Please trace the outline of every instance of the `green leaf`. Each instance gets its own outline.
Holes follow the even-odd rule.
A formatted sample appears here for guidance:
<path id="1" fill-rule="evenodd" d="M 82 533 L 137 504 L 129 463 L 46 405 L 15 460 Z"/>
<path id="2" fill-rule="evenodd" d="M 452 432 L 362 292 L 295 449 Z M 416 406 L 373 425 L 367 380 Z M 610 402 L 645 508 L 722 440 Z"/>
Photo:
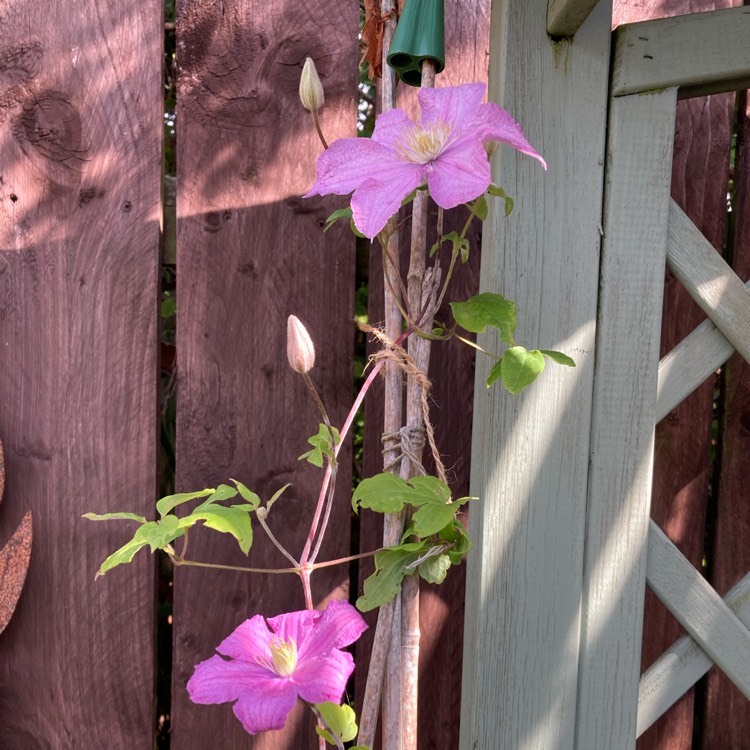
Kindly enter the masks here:
<path id="1" fill-rule="evenodd" d="M 405 503 L 416 506 L 420 506 L 429 503 L 437 505 L 444 505 L 450 498 L 450 488 L 435 477 L 427 476 L 414 477 L 408 482 L 389 472 L 385 472 L 363 480 L 357 487 L 352 498 L 352 505 L 355 513 L 360 506 L 382 513 L 390 513 L 402 511 Z"/>
<path id="2" fill-rule="evenodd" d="M 95 579 L 106 574 L 110 570 L 122 564 L 130 563 L 138 550 L 147 545 L 147 541 L 138 541 L 132 539 L 105 559 L 96 574 Z"/>
<path id="3" fill-rule="evenodd" d="M 489 187 L 487 192 L 491 195 L 499 197 L 503 199 L 505 204 L 505 216 L 507 217 L 512 211 L 514 206 L 514 202 L 512 198 L 508 197 L 503 189 L 492 184 Z"/>
<path id="4" fill-rule="evenodd" d="M 179 528 L 179 519 L 173 515 L 168 515 L 163 518 L 154 522 L 148 522 L 137 529 L 133 538 L 134 541 L 141 542 L 150 546 L 152 552 L 163 548 L 177 538 L 184 535 L 184 529 Z"/>
<path id="5" fill-rule="evenodd" d="M 325 424 L 320 423 L 318 433 L 310 437 L 307 442 L 313 446 L 313 449 L 301 455 L 298 460 L 306 460 L 319 468 L 323 466 L 324 456 L 333 459 L 335 456 L 335 446 L 340 440 L 339 431 L 335 428 L 331 428 L 334 440 L 334 445 L 331 445 L 331 433 Z"/>
<path id="6" fill-rule="evenodd" d="M 481 221 L 485 221 L 487 219 L 488 211 L 488 206 L 485 195 L 483 194 L 467 205 L 470 210 L 475 210 L 475 214 Z"/>
<path id="7" fill-rule="evenodd" d="M 496 381 L 501 378 L 502 372 L 502 358 L 496 362 L 491 369 L 487 379 L 486 383 L 487 389 Z"/>
<path id="8" fill-rule="evenodd" d="M 492 293 L 482 293 L 462 302 L 454 302 L 450 303 L 456 323 L 466 330 L 475 333 L 483 333 L 488 325 L 497 329 L 502 340 L 511 346 L 514 342 L 512 337 L 516 327 L 516 307 L 514 302 L 506 299 L 501 295 Z"/>
<path id="9" fill-rule="evenodd" d="M 358 730 L 355 713 L 353 709 L 348 705 L 339 705 L 329 702 L 324 703 L 315 704 L 325 722 L 332 732 L 343 742 L 348 742 L 354 739 Z M 317 733 L 322 736 L 331 744 L 336 744 L 334 739 L 329 732 L 316 726 Z"/>
<path id="10" fill-rule="evenodd" d="M 340 219 L 343 218 L 347 218 L 351 219 L 352 215 L 352 208 L 348 206 L 335 211 L 327 218 L 325 223 L 324 232 L 328 231 L 328 229 Z"/>
<path id="11" fill-rule="evenodd" d="M 545 365 L 544 356 L 537 350 L 528 351 L 520 346 L 515 346 L 506 350 L 501 361 L 501 376 L 503 384 L 511 394 L 518 394 L 526 387 L 532 383 L 543 370 Z"/>
<path id="12" fill-rule="evenodd" d="M 464 264 L 468 258 L 470 246 L 468 239 L 461 237 L 458 232 L 453 231 L 441 236 L 437 242 L 432 247 L 429 256 L 433 257 L 437 251 L 441 248 L 444 243 L 451 242 L 452 246 L 451 251 L 452 255 L 460 254 Z"/>
<path id="13" fill-rule="evenodd" d="M 232 479 L 238 490 L 241 497 L 246 500 L 252 510 L 256 510 L 261 504 L 261 500 L 258 495 L 247 488 L 242 482 Z M 239 507 L 238 505 L 233 507 Z"/>
<path id="14" fill-rule="evenodd" d="M 210 507 L 216 503 L 236 497 L 239 492 L 238 488 L 224 484 L 220 484 L 208 498 L 194 509 L 194 512 Z"/>
<path id="15" fill-rule="evenodd" d="M 281 495 L 291 484 L 288 483 L 282 487 L 273 494 L 266 504 L 266 509 L 270 510 L 271 507 Z"/>
<path id="16" fill-rule="evenodd" d="M 175 315 L 176 311 L 176 299 L 173 297 L 168 297 L 162 301 L 160 308 L 160 316 L 165 319 L 169 318 Z"/>
<path id="17" fill-rule="evenodd" d="M 573 359 L 564 353 L 553 350 L 540 349 L 542 350 L 538 350 L 541 354 L 549 358 L 558 364 L 571 367 L 575 367 L 576 365 Z"/>
<path id="18" fill-rule="evenodd" d="M 228 508 L 220 505 L 215 505 L 203 510 L 197 509 L 189 515 L 179 519 L 179 527 L 182 529 L 190 527 L 202 520 L 206 527 L 224 533 L 228 533 L 235 537 L 243 553 L 248 554 L 253 541 L 253 535 L 251 521 L 248 510 L 236 506 Z"/>
<path id="19" fill-rule="evenodd" d="M 82 517 L 92 521 L 115 520 L 135 520 L 142 524 L 147 522 L 146 518 L 137 514 L 129 512 L 117 512 L 102 514 L 97 514 L 89 512 L 90 513 L 83 514 Z"/>
<path id="20" fill-rule="evenodd" d="M 439 535 L 440 540 L 449 542 L 451 546 L 447 553 L 453 564 L 458 565 L 469 551 L 473 545 L 462 523 L 458 519 L 454 519 L 453 523 L 442 530 Z"/>
<path id="21" fill-rule="evenodd" d="M 429 583 L 439 584 L 443 582 L 452 563 L 451 559 L 447 553 L 436 555 L 427 559 L 418 566 L 418 570 L 421 577 Z"/>
<path id="22" fill-rule="evenodd" d="M 412 518 L 412 524 L 415 534 L 420 537 L 426 537 L 437 533 L 450 524 L 461 507 L 470 498 L 461 498 L 463 499 L 448 504 L 444 502 L 440 504 L 428 503 L 421 506 L 414 514 Z"/>
<path id="23" fill-rule="evenodd" d="M 408 543 L 395 547 L 386 548 L 375 554 L 375 573 L 366 579 L 363 586 L 363 594 L 356 602 L 356 607 L 363 612 L 369 611 L 386 603 L 394 598 L 401 589 L 402 579 L 408 572 L 406 568 L 420 558 L 429 543 L 425 541 Z"/>
<path id="24" fill-rule="evenodd" d="M 208 488 L 197 492 L 181 493 L 163 497 L 155 504 L 160 516 L 165 516 L 172 510 L 179 505 L 194 499 L 205 497 L 215 492 L 214 488 Z"/>

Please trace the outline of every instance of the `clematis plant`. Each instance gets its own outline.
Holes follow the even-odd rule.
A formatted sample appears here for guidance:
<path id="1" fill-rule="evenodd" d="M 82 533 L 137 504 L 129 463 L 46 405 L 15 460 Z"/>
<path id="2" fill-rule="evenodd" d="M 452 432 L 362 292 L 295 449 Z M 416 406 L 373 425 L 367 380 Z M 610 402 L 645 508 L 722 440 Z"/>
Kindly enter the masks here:
<path id="1" fill-rule="evenodd" d="M 242 623 L 216 649 L 222 656 L 215 655 L 197 665 L 187 687 L 191 700 L 200 704 L 234 703 L 233 711 L 247 732 L 252 734 L 284 727 L 287 716 L 299 698 L 312 705 L 328 702 L 340 704 L 349 677 L 354 669 L 352 654 L 339 650 L 358 639 L 367 627 L 358 611 L 347 602 L 331 601 L 323 612 L 308 610 L 286 613 L 266 620 L 259 614 Z"/>
<path id="2" fill-rule="evenodd" d="M 485 193 L 491 182 L 490 167 L 485 146 L 488 142 L 504 143 L 539 160 L 546 170 L 546 162 L 528 142 L 517 122 L 496 103 L 483 103 L 486 87 L 481 82 L 436 89 L 420 89 L 418 96 L 421 112 L 420 118 L 415 124 L 403 110 L 393 109 L 378 116 L 371 139 L 347 138 L 336 140 L 320 155 L 317 164 L 317 179 L 306 196 L 353 193 L 351 201 L 354 223 L 360 232 L 371 239 L 377 236 L 412 191 L 426 183 L 434 202 L 443 209 L 450 209 L 473 200 Z"/>
<path id="3" fill-rule="evenodd" d="M 429 419 L 427 368 L 430 344 L 412 357 L 412 333 L 433 340 L 454 336 L 479 349 L 456 331 L 479 333 L 492 326 L 507 348 L 501 356 L 485 352 L 496 360 L 486 384 L 500 380 L 510 393 L 518 393 L 540 375 L 547 357 L 561 364 L 574 365 L 568 356 L 549 350 L 527 350 L 515 344 L 516 312 L 514 303 L 497 294 L 483 293 L 465 301 L 449 303 L 455 323 L 446 326 L 435 321 L 458 258 L 465 261 L 470 248 L 466 233 L 472 220 L 487 218 L 486 192 L 506 199 L 506 213 L 513 202 L 491 181 L 486 145 L 492 142 L 505 143 L 545 164 L 511 116 L 496 104 L 484 103 L 484 84 L 419 90 L 420 118 L 415 122 L 397 108 L 379 116 L 371 139 L 342 139 L 327 145 L 316 113 L 325 100 L 312 61 L 308 61 L 301 91 L 303 104 L 311 111 L 325 150 L 317 159 L 317 179 L 307 195 L 352 194 L 350 215 L 361 234 L 381 241 L 385 271 L 398 273 L 398 264 L 389 259 L 388 245 L 398 231 L 391 217 L 417 188 L 425 188 L 440 208 L 437 241 L 429 257 L 449 243 L 453 248 L 446 273 L 436 258 L 426 285 L 424 224 L 413 220 L 422 238 L 412 242 L 412 257 L 421 257 L 421 271 L 392 283 L 389 292 L 395 297 L 403 290 L 395 315 L 400 316 L 390 329 L 387 311 L 385 332 L 369 328 L 383 343 L 340 431 L 333 426 L 310 375 L 317 354 L 311 337 L 297 316 L 288 317 L 287 350 L 290 367 L 302 377 L 323 420 L 300 459 L 325 469 L 306 540 L 299 556 L 284 548 L 269 527 L 269 513 L 287 487 L 280 487 L 266 502 L 241 481 L 168 496 L 156 502 L 157 521 L 129 512 L 85 515 L 92 520 L 125 520 L 139 524 L 133 538 L 103 561 L 97 576 L 130 561 L 141 548 L 162 549 L 176 566 L 218 567 L 255 573 L 287 573 L 300 578 L 306 608 L 267 619 L 258 614 L 240 624 L 216 649 L 219 653 L 198 664 L 186 688 L 195 704 L 232 703 L 235 714 L 249 734 L 282 728 L 290 711 L 301 698 L 318 716 L 321 741 L 343 748 L 358 732 L 352 709 L 340 704 L 355 662 L 342 648 L 355 642 L 367 627 L 356 609 L 346 602 L 330 602 L 324 611 L 315 611 L 310 580 L 316 569 L 373 555 L 375 572 L 366 580 L 355 607 L 364 612 L 392 603 L 404 586 L 418 586 L 418 577 L 431 583 L 442 583 L 450 566 L 459 564 L 472 545 L 457 513 L 470 498 L 452 498 Z M 389 361 L 398 378 L 409 377 L 406 411 L 410 431 L 427 439 L 438 476 L 423 476 L 422 448 L 402 442 L 395 450 L 394 468 L 360 482 L 352 497 L 352 507 L 386 514 L 400 525 L 394 542 L 384 542 L 384 548 L 332 561 L 317 562 L 334 500 L 338 454 L 367 391 Z M 220 565 L 188 558 L 188 536 L 197 525 L 233 536 L 244 554 L 251 552 L 255 521 L 291 565 L 280 570 Z M 370 676 L 377 689 L 366 691 L 357 747 L 373 746 L 384 657 L 372 658 Z M 466 203 L 470 213 L 462 231 L 442 235 L 442 211 Z M 391 639 L 392 628 L 386 616 L 376 632 L 373 653 Z M 420 193 L 412 215 L 427 215 L 426 196 Z M 403 673 L 418 674 L 417 665 L 403 659 Z M 414 724 L 417 714 L 405 702 L 403 711 Z"/>

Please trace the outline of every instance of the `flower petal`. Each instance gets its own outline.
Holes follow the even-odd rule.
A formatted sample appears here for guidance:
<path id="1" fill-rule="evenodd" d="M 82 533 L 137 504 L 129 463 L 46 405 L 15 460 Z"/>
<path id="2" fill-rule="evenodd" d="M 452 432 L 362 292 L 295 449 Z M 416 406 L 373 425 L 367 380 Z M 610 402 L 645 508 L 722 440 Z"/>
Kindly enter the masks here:
<path id="1" fill-rule="evenodd" d="M 455 142 L 433 162 L 433 170 L 428 176 L 428 184 L 431 196 L 438 205 L 445 209 L 451 208 L 474 199 L 483 194 L 489 185 L 491 178 L 490 168 L 487 155 L 481 142 L 477 139 L 464 136 Z"/>
<path id="2" fill-rule="evenodd" d="M 315 627 L 322 614 L 321 612 L 313 610 L 302 610 L 282 614 L 268 619 L 268 623 L 276 635 L 282 640 L 286 642 L 293 640 L 297 646 L 299 652 L 302 643 L 306 641 Z"/>
<path id="3" fill-rule="evenodd" d="M 413 122 L 403 110 L 397 109 L 393 109 L 379 115 L 376 120 L 375 127 L 371 137 L 374 141 L 378 142 L 392 150 L 395 149 L 402 139 L 404 132 L 413 127 Z"/>
<path id="4" fill-rule="evenodd" d="M 273 673 L 256 663 L 237 660 L 226 660 L 216 655 L 197 665 L 187 685 L 187 689 L 192 701 L 201 704 L 213 704 L 234 701 L 244 695 L 254 695 L 264 691 L 272 684 L 282 680 Z"/>
<path id="5" fill-rule="evenodd" d="M 371 240 L 385 227 L 389 218 L 398 212 L 402 201 L 410 192 L 424 182 L 423 175 L 424 167 L 410 162 L 402 162 L 393 165 L 387 174 L 380 174 L 377 178 L 365 180 L 354 193 L 351 200 L 354 222 L 359 231 Z"/>
<path id="6" fill-rule="evenodd" d="M 236 716 L 241 722 L 245 730 L 251 734 L 283 728 L 289 713 L 295 706 L 297 698 L 297 692 L 292 682 L 288 680 L 279 680 L 265 684 L 262 689 L 252 694 L 248 692 L 241 695 L 233 709 Z"/>
<path id="7" fill-rule="evenodd" d="M 311 703 L 331 702 L 340 703 L 346 687 L 347 682 L 354 669 L 354 660 L 350 653 L 334 650 L 325 658 L 307 660 L 300 664 L 294 676 L 294 681 L 301 699 Z"/>
<path id="8" fill-rule="evenodd" d="M 347 602 L 334 600 L 329 602 L 326 609 L 320 615 L 313 631 L 304 643 L 298 643 L 298 656 L 300 662 L 327 656 L 331 651 L 354 643 L 367 628 L 365 621 L 356 608 Z"/>
<path id="9" fill-rule="evenodd" d="M 271 660 L 270 643 L 273 636 L 269 630 L 262 615 L 256 615 L 240 624 L 229 636 L 220 643 L 216 650 L 223 655 L 251 662 L 255 662 L 258 658 Z"/>
<path id="10" fill-rule="evenodd" d="M 427 122 L 441 121 L 454 124 L 459 128 L 473 119 L 484 98 L 486 87 L 482 82 L 451 87 L 430 89 L 426 88 L 419 90 L 418 98 L 421 109 L 421 120 Z"/>
<path id="11" fill-rule="evenodd" d="M 536 150 L 531 146 L 523 133 L 521 127 L 511 116 L 508 112 L 495 103 L 482 104 L 469 126 L 471 131 L 479 137 L 482 142 L 491 141 L 496 141 L 510 145 L 523 153 L 538 159 L 547 170 L 546 162 Z"/>
<path id="12" fill-rule="evenodd" d="M 305 196 L 334 194 L 347 195 L 358 187 L 367 179 L 375 176 L 379 169 L 385 167 L 396 159 L 392 151 L 382 144 L 366 138 L 344 138 L 333 142 L 317 159 L 317 180 Z"/>

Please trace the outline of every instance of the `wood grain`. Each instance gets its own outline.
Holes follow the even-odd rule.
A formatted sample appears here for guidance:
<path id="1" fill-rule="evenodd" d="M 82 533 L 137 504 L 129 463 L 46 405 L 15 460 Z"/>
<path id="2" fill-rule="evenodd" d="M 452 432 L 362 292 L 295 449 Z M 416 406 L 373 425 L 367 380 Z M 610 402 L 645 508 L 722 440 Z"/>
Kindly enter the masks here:
<path id="1" fill-rule="evenodd" d="M 528 345 L 563 349 L 577 361 L 576 369 L 549 368 L 527 392 L 514 397 L 497 387 L 488 391 L 484 383 L 491 363 L 485 357 L 477 360 L 470 491 L 481 499 L 472 503 L 470 525 L 475 546 L 468 558 L 461 730 L 461 748 L 571 748 L 574 735 L 584 527 L 598 274 L 610 18 L 608 3 L 600 3 L 577 32 L 573 43 L 551 41 L 546 34 L 546 1 L 496 3 L 492 16 L 490 75 L 490 97 L 509 110 L 550 166 L 546 173 L 535 162 L 502 147 L 494 157 L 494 178 L 517 202 L 507 220 L 494 208 L 483 237 L 481 288 L 506 295 L 518 304 L 519 328 L 515 339 Z M 487 335 L 479 342 L 497 352 L 497 337 Z"/>
<path id="2" fill-rule="evenodd" d="M 162 113 L 161 65 L 163 5 L 153 0 L 135 3 L 120 0 L 73 9 L 70 3 L 13 0 L 0 7 L 0 271 L 0 334 L 4 363 L 0 371 L 0 430 L 6 449 L 7 486 L 0 522 L 0 539 L 6 540 L 28 508 L 33 512 L 34 536 L 30 567 L 19 605 L 0 641 L 0 747 L 15 750 L 43 748 L 147 748 L 153 743 L 154 559 L 142 552 L 130 566 L 93 582 L 98 565 L 133 533 L 121 523 L 93 524 L 80 518 L 85 511 L 130 510 L 151 516 L 156 483 L 157 417 L 157 325 Z"/>
<path id="3" fill-rule="evenodd" d="M 319 145 L 311 119 L 298 100 L 299 77 L 306 57 L 314 58 L 326 93 L 320 121 L 328 140 L 355 134 L 358 3 L 323 0 L 309 3 L 202 0 L 181 5 L 177 23 L 179 76 L 177 120 L 180 126 L 178 164 L 178 435 L 177 484 L 180 489 L 199 488 L 236 477 L 265 499 L 287 482 L 292 484 L 270 513 L 269 526 L 295 556 L 301 553 L 323 473 L 297 460 L 321 420 L 301 378 L 289 368 L 286 358 L 286 320 L 293 312 L 306 326 L 317 348 L 316 364 L 310 373 L 335 424 L 341 425 L 352 399 L 354 241 L 347 228 L 337 227 L 323 235 L 324 220 L 344 199 L 301 199 L 313 181 Z M 183 750 L 211 747 L 295 748 L 313 746 L 311 712 L 295 711 L 285 730 L 249 739 L 228 706 L 194 706 L 184 688 L 196 664 L 214 654 L 214 647 L 245 619 L 258 613 L 268 616 L 305 607 L 300 585 L 296 577 L 220 573 L 180 569 L 175 577 L 172 745 Z M 225 538 L 201 529 L 190 540 L 191 554 L 197 559 L 282 568 L 289 564 L 256 527 L 256 539 L 248 560 Z M 349 554 L 351 455 L 348 447 L 340 453 L 337 498 L 321 560 Z M 347 598 L 349 570 L 343 566 L 313 575 L 313 597 L 318 606 L 331 597 Z"/>

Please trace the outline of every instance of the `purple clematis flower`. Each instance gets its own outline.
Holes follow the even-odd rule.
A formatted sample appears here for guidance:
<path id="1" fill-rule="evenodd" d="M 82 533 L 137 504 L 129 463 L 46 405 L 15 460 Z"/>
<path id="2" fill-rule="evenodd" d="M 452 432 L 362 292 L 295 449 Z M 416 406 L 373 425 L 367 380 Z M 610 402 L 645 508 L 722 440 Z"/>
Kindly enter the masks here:
<path id="1" fill-rule="evenodd" d="M 287 716 L 296 703 L 298 696 L 309 703 L 340 702 L 348 679 L 355 667 L 351 654 L 338 650 L 357 640 L 367 627 L 358 611 L 347 602 L 331 601 L 325 611 L 305 610 L 284 614 L 268 619 L 268 625 L 260 614 L 245 621 L 217 647 L 217 651 L 230 659 L 215 655 L 197 665 L 186 687 L 194 703 L 211 704 L 235 701 L 233 710 L 247 732 L 251 734 L 284 727 Z"/>
<path id="2" fill-rule="evenodd" d="M 483 144 L 490 141 L 505 143 L 539 160 L 546 170 L 546 162 L 528 143 L 518 123 L 496 103 L 483 103 L 485 84 L 475 83 L 437 89 L 420 89 L 418 96 L 421 112 L 419 121 L 414 123 L 403 110 L 394 109 L 378 116 L 372 138 L 346 138 L 335 141 L 318 158 L 316 182 L 306 196 L 353 193 L 351 203 L 354 221 L 359 231 L 371 239 L 383 229 L 389 218 L 397 212 L 403 199 L 417 187 L 427 183 L 431 196 L 440 207 L 448 209 L 475 199 L 487 190 L 491 179 L 489 161 Z"/>

